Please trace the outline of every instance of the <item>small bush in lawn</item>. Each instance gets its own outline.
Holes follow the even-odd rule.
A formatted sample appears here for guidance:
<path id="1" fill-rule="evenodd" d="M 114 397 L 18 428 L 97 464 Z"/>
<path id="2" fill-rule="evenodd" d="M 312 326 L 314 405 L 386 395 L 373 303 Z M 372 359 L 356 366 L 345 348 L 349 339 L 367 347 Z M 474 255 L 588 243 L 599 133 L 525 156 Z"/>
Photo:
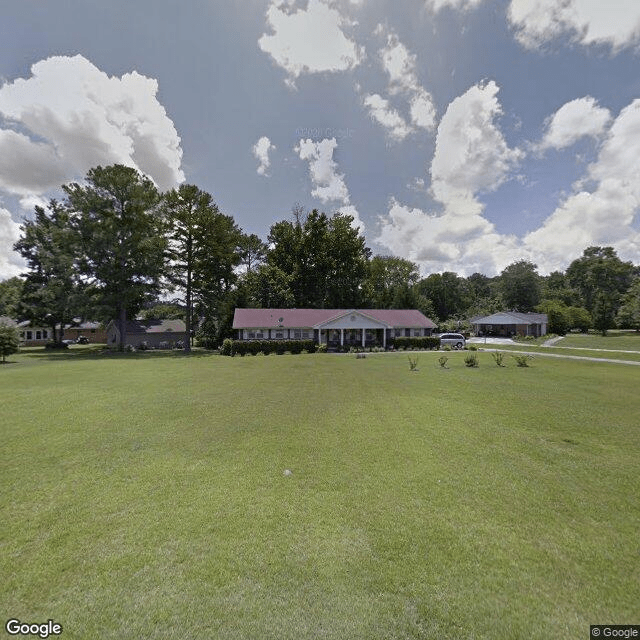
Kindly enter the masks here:
<path id="1" fill-rule="evenodd" d="M 474 353 L 470 353 L 465 356 L 464 361 L 466 366 L 469 367 L 478 367 L 478 359 L 476 354 Z"/>
<path id="2" fill-rule="evenodd" d="M 366 354 L 363 352 L 359 353 L 356 353 L 356 359 L 362 359 L 366 358 Z"/>
<path id="3" fill-rule="evenodd" d="M 440 358 L 439 356 L 438 362 L 442 368 L 448 368 L 446 365 L 448 361 L 448 356 L 441 356 Z"/>
<path id="4" fill-rule="evenodd" d="M 477 345 L 473 344 L 469 344 L 467 347 L 469 351 L 477 351 L 478 349 Z"/>
<path id="5" fill-rule="evenodd" d="M 410 371 L 417 371 L 418 357 L 419 356 L 408 356 L 409 365 L 410 367 Z"/>
<path id="6" fill-rule="evenodd" d="M 225 338 L 220 349 L 220 354 L 224 356 L 233 356 L 233 340 L 230 338 Z"/>
<path id="7" fill-rule="evenodd" d="M 500 352 L 493 352 L 492 356 L 497 366 L 502 367 L 506 366 L 503 364 L 504 359 L 504 353 Z"/>
<path id="8" fill-rule="evenodd" d="M 529 361 L 534 357 L 528 354 L 521 354 L 519 355 L 513 355 L 514 358 L 518 367 L 528 367 L 529 365 Z"/>

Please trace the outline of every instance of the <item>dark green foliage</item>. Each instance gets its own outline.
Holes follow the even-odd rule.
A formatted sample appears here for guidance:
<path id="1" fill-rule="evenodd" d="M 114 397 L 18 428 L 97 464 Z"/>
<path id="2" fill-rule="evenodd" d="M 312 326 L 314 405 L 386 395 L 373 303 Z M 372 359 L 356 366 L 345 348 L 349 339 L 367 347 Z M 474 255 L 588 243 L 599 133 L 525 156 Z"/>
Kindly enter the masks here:
<path id="1" fill-rule="evenodd" d="M 395 337 L 392 342 L 396 349 L 403 349 L 414 348 L 427 350 L 437 349 L 440 344 L 439 338 L 430 336 L 426 337 Z"/>
<path id="2" fill-rule="evenodd" d="M 570 285 L 579 292 L 584 307 L 592 313 L 598 301 L 598 292 L 610 298 L 608 303 L 613 303 L 617 309 L 619 302 L 619 297 L 627 291 L 632 281 L 634 270 L 632 263 L 621 261 L 612 247 L 603 247 L 593 246 L 584 250 L 582 257 L 573 261 L 567 269 L 566 276 Z"/>
<path id="3" fill-rule="evenodd" d="M 291 289 L 296 307 L 329 308 L 354 308 L 359 306 L 362 300 L 361 286 L 366 276 L 370 251 L 365 245 L 365 239 L 351 226 L 352 216 L 339 214 L 330 217 L 314 209 L 303 221 L 299 214 L 294 221 L 281 221 L 272 226 L 268 238 L 273 247 L 268 254 L 266 262 L 291 277 Z"/>
<path id="4" fill-rule="evenodd" d="M 248 300 L 248 306 L 255 308 L 289 308 L 294 306 L 295 300 L 291 289 L 293 278 L 278 267 L 270 264 L 261 264 L 253 271 L 247 273 L 244 277 L 243 284 Z"/>
<path id="5" fill-rule="evenodd" d="M 622 328 L 631 328 L 637 331 L 640 330 L 640 277 L 636 279 L 622 299 L 622 303 L 618 311 L 616 319 L 617 325 Z"/>
<path id="6" fill-rule="evenodd" d="M 253 340 L 247 341 L 227 339 L 222 342 L 221 354 L 230 356 L 237 355 L 256 355 L 260 353 L 267 355 L 274 353 L 280 355 L 289 352 L 292 354 L 299 354 L 303 351 L 310 353 L 315 352 L 316 346 L 313 340 Z"/>
<path id="7" fill-rule="evenodd" d="M 15 319 L 19 319 L 19 304 L 24 284 L 24 280 L 20 277 L 16 276 L 0 282 L 0 316 L 6 316 Z"/>
<path id="8" fill-rule="evenodd" d="M 120 334 L 120 350 L 126 343 L 126 320 L 138 311 L 146 300 L 155 298 L 160 293 L 163 276 L 167 274 L 166 261 L 168 244 L 165 232 L 167 228 L 159 209 L 160 196 L 152 181 L 132 168 L 121 165 L 91 168 L 83 185 L 75 183 L 62 186 L 67 195 L 67 204 L 74 227 L 79 235 L 80 248 L 76 257 L 77 266 L 92 295 L 94 315 L 105 320 L 117 318 Z"/>
<path id="9" fill-rule="evenodd" d="M 77 257 L 80 251 L 79 235 L 71 225 L 69 211 L 52 199 L 46 209 L 36 205 L 33 220 L 24 222 L 21 228 L 22 232 L 21 237 L 14 247 L 27 262 L 29 269 L 22 288 L 19 314 L 35 323 L 49 326 L 52 330 L 54 342 L 61 342 L 64 336 L 64 326 L 72 321 L 75 315 L 81 315 L 82 307 L 81 284 L 77 268 Z"/>
<path id="10" fill-rule="evenodd" d="M 138 317 L 144 320 L 153 320 L 176 319 L 184 320 L 185 316 L 185 310 L 180 305 L 168 303 L 161 303 L 145 309 L 141 310 Z"/>
<path id="11" fill-rule="evenodd" d="M 410 367 L 410 371 L 417 371 L 418 357 L 419 356 L 408 356 L 409 365 Z"/>
<path id="12" fill-rule="evenodd" d="M 540 277 L 537 272 L 537 265 L 522 259 L 506 267 L 499 276 L 499 286 L 503 301 L 507 308 L 523 312 L 531 312 L 540 301 L 541 287 Z"/>
<path id="13" fill-rule="evenodd" d="M 504 353 L 500 352 L 494 352 L 493 351 L 492 356 L 495 362 L 498 367 L 503 367 L 505 366 L 503 362 L 504 360 Z"/>
<path id="14" fill-rule="evenodd" d="M 221 355 L 230 356 L 234 356 L 234 341 L 229 338 L 224 340 L 220 351 Z"/>
<path id="15" fill-rule="evenodd" d="M 515 360 L 518 367 L 529 367 L 529 361 L 533 359 L 533 356 L 529 354 L 517 354 L 512 356 Z"/>
<path id="16" fill-rule="evenodd" d="M 469 297 L 466 280 L 451 272 L 445 272 L 441 274 L 431 274 L 416 285 L 416 292 L 432 302 L 436 317 L 441 320 L 446 320 L 453 316 L 460 316 L 464 315 L 469 304 Z"/>
<path id="17" fill-rule="evenodd" d="M 464 360 L 465 366 L 472 368 L 478 367 L 479 365 L 478 358 L 476 354 L 474 353 L 469 353 L 465 356 Z"/>
<path id="18" fill-rule="evenodd" d="M 368 272 L 363 285 L 364 297 L 369 308 L 390 309 L 397 308 L 401 309 L 410 308 L 416 308 L 415 301 L 411 298 L 412 288 L 417 282 L 419 278 L 418 266 L 412 262 L 399 257 L 391 256 L 375 256 L 368 262 Z"/>
<path id="19" fill-rule="evenodd" d="M 444 355 L 439 357 L 438 362 L 442 368 L 448 368 L 446 365 L 448 361 L 448 356 L 444 356 Z"/>
<path id="20" fill-rule="evenodd" d="M 2 324 L 0 324 L 0 352 L 3 364 L 6 360 L 6 356 L 16 353 L 19 349 L 19 336 L 17 328 Z"/>
<path id="21" fill-rule="evenodd" d="M 47 342 L 45 345 L 45 350 L 67 350 L 69 346 L 67 343 L 61 342 Z"/>

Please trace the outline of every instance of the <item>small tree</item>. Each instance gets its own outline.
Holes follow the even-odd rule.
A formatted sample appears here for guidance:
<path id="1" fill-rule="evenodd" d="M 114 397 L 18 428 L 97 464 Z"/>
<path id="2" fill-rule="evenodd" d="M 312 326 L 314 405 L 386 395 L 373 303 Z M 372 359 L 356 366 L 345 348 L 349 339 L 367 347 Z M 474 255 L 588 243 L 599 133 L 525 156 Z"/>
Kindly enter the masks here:
<path id="1" fill-rule="evenodd" d="M 4 325 L 0 325 L 0 353 L 2 356 L 2 363 L 6 362 L 6 356 L 16 353 L 19 349 L 19 337 L 17 328 L 2 324 Z"/>

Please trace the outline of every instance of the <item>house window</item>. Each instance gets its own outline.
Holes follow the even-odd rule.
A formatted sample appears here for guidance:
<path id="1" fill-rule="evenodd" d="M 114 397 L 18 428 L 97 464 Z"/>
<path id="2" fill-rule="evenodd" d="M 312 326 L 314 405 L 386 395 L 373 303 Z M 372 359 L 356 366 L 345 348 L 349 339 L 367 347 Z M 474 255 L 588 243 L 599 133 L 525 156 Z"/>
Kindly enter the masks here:
<path id="1" fill-rule="evenodd" d="M 28 340 L 32 340 L 33 338 L 33 332 L 31 331 L 27 331 L 26 334 L 26 339 Z"/>
<path id="2" fill-rule="evenodd" d="M 421 329 L 414 329 L 414 337 L 419 337 L 423 334 L 422 333 Z"/>
<path id="3" fill-rule="evenodd" d="M 262 339 L 264 336 L 263 332 L 261 331 L 257 331 L 255 335 L 257 339 Z"/>
<path id="4" fill-rule="evenodd" d="M 21 332 L 20 333 L 20 338 L 23 339 L 25 338 L 25 332 L 23 331 Z"/>
<path id="5" fill-rule="evenodd" d="M 36 340 L 41 340 L 42 338 L 41 332 L 42 331 L 38 330 L 36 332 Z"/>
<path id="6" fill-rule="evenodd" d="M 47 330 L 43 330 L 42 333 L 42 338 L 46 340 L 47 338 L 48 340 L 48 332 Z"/>
<path id="7" fill-rule="evenodd" d="M 298 330 L 294 330 L 294 339 L 308 339 L 309 337 L 309 332 L 307 331 Z"/>
<path id="8" fill-rule="evenodd" d="M 284 335 L 282 331 L 276 331 L 275 335 L 275 339 L 283 339 Z"/>
<path id="9" fill-rule="evenodd" d="M 247 334 L 247 338 L 250 339 L 255 339 L 256 337 L 256 333 L 252 331 L 248 331 Z"/>

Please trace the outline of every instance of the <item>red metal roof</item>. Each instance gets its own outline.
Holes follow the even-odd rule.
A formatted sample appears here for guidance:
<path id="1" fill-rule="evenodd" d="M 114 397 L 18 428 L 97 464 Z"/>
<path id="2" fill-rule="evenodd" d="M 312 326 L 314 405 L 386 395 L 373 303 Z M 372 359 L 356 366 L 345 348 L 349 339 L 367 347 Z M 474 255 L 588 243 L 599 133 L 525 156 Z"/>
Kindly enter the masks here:
<path id="1" fill-rule="evenodd" d="M 311 328 L 346 314 L 356 311 L 386 324 L 390 327 L 406 328 L 436 328 L 435 324 L 418 310 L 355 309 L 256 309 L 236 308 L 234 314 L 233 329 L 250 328 L 265 328 L 282 326 L 286 328 Z"/>

